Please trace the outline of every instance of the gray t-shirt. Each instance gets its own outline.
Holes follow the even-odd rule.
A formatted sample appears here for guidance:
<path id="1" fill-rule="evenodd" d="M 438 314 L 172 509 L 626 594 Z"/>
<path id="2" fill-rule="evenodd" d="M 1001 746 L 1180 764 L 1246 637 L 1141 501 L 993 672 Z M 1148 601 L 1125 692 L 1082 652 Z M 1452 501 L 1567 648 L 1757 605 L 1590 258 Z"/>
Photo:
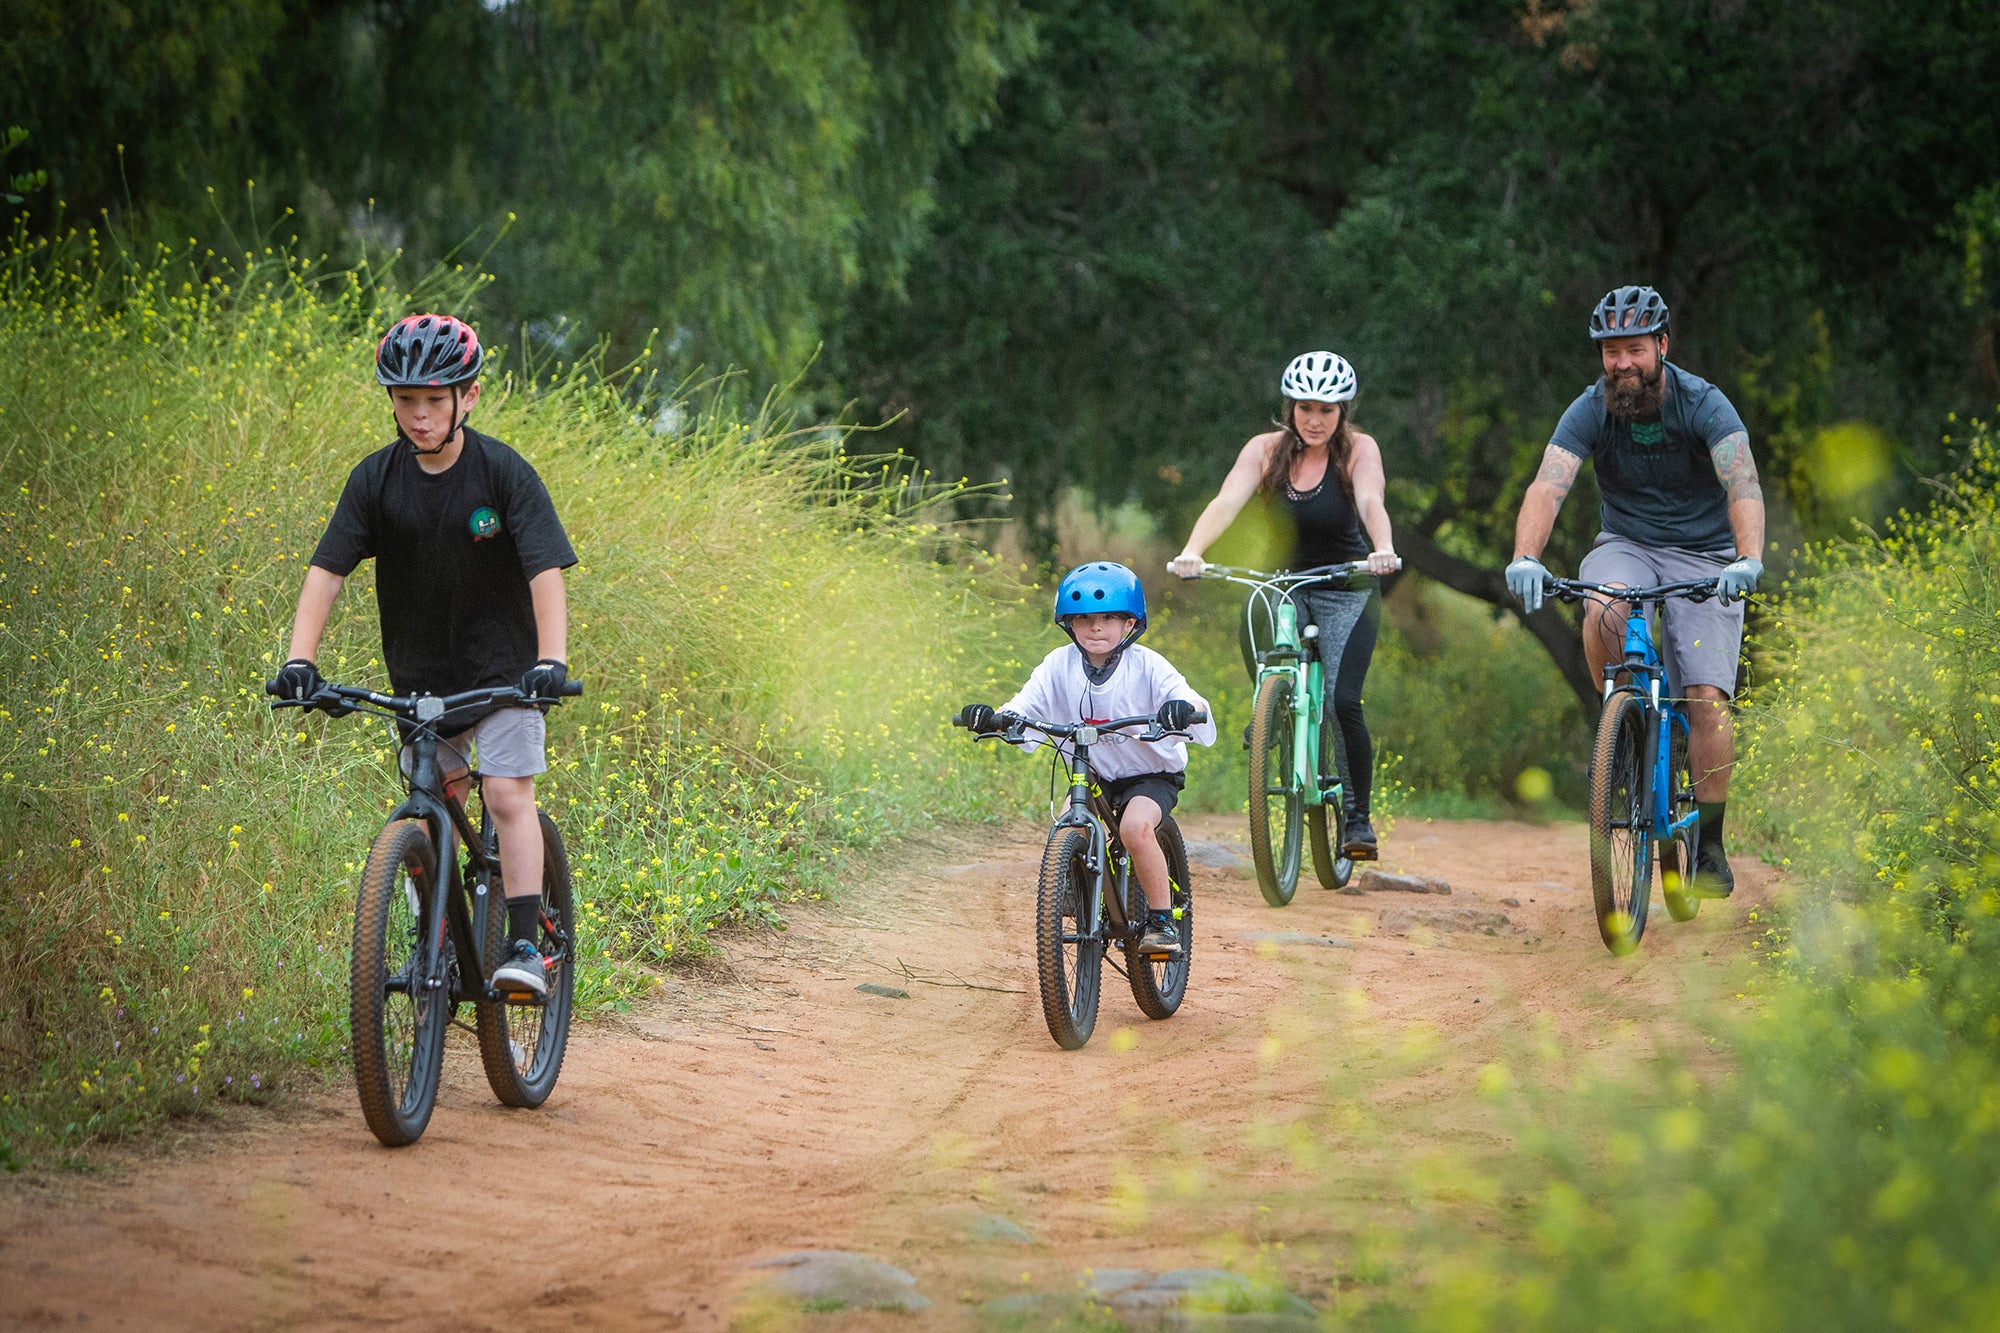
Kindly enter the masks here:
<path id="1" fill-rule="evenodd" d="M 1577 397 L 1561 418 L 1549 443 L 1595 463 L 1600 498 L 1603 530 L 1649 547 L 1667 547 L 1706 552 L 1735 550 L 1727 499 L 1710 454 L 1711 446 L 1745 426 L 1724 393 L 1706 381 L 1666 362 L 1661 414 L 1655 421 L 1615 421 L 1606 409 L 1602 380 Z"/>

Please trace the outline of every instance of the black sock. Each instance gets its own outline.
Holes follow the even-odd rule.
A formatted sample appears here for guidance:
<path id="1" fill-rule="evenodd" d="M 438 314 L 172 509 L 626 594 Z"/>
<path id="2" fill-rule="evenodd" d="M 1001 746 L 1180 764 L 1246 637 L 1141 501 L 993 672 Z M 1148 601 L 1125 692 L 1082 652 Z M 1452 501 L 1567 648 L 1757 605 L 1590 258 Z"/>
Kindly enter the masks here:
<path id="1" fill-rule="evenodd" d="M 1707 802 L 1697 801 L 1699 824 L 1699 845 L 1712 845 L 1720 849 L 1722 845 L 1726 801 Z"/>
<path id="2" fill-rule="evenodd" d="M 538 940 L 540 916 L 540 898 L 535 896 L 506 899 L 507 904 L 510 940 L 526 940 L 532 943 Z"/>

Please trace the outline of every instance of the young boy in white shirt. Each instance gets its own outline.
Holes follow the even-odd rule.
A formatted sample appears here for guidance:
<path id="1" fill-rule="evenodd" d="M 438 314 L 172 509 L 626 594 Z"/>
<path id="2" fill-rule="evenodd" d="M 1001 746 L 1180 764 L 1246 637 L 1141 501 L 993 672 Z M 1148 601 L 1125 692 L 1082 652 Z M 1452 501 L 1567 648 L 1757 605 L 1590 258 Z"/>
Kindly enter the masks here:
<path id="1" fill-rule="evenodd" d="M 1136 643 L 1146 626 L 1145 596 L 1137 578 L 1126 566 L 1094 561 L 1070 571 L 1058 586 L 1054 617 L 1071 637 L 1073 647 L 1055 649 L 1037 666 L 1019 692 L 997 711 L 984 704 L 967 705 L 960 716 L 974 732 L 1002 732 L 1023 716 L 1054 721 L 1100 722 L 1152 713 L 1164 730 L 1184 731 L 1199 744 L 1212 745 L 1217 732 L 1209 705 L 1162 655 Z M 1174 808 L 1185 781 L 1187 747 L 1178 736 L 1149 741 L 1126 731 L 1103 735 L 1091 751 L 1092 767 L 1118 820 L 1118 835 L 1138 876 L 1150 913 L 1141 947 L 1145 952 L 1179 954 L 1179 931 L 1172 918 L 1169 869 L 1155 832 L 1162 818 Z"/>

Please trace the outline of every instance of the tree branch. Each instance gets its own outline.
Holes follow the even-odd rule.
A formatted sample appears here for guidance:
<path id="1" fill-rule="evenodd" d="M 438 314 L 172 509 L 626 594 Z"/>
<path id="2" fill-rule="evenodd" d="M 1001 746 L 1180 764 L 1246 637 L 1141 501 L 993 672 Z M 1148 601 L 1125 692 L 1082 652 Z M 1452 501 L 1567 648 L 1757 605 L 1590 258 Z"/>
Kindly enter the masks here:
<path id="1" fill-rule="evenodd" d="M 1585 656 L 1580 633 L 1551 602 L 1530 617 L 1522 615 L 1519 602 L 1508 592 L 1502 570 L 1480 566 L 1447 552 L 1434 541 L 1430 532 L 1411 527 L 1399 534 L 1397 546 L 1409 567 L 1459 592 L 1511 611 L 1529 630 L 1547 652 L 1583 706 L 1585 719 L 1594 719 L 1599 705 L 1598 689 Z"/>

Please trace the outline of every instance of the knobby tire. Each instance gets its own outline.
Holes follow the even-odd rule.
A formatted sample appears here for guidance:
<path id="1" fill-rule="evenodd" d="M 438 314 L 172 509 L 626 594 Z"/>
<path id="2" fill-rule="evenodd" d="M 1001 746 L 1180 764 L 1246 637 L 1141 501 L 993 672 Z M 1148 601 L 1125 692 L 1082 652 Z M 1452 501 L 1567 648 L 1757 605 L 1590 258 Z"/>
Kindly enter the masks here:
<path id="1" fill-rule="evenodd" d="M 1165 816 L 1157 827 L 1157 840 L 1167 860 L 1180 946 L 1179 955 L 1167 957 L 1150 956 L 1139 951 L 1137 938 L 1130 940 L 1126 947 L 1128 979 L 1138 1008 L 1151 1019 L 1166 1019 L 1175 1013 L 1183 1000 L 1190 971 L 1193 938 L 1190 876 L 1183 838 L 1173 818 Z M 1145 920 L 1135 914 L 1146 902 L 1135 872 L 1132 876 L 1135 921 Z"/>
<path id="2" fill-rule="evenodd" d="M 538 812 L 543 844 L 540 926 L 536 943 L 548 968 L 549 995 L 540 1004 L 480 1000 L 475 1006 L 481 1060 L 493 1093 L 506 1106 L 522 1108 L 540 1107 L 554 1089 L 562 1065 L 573 1004 L 578 936 L 569 867 L 560 833 L 547 814 Z M 481 978 L 480 994 L 506 943 L 506 906 L 503 899 L 489 904 L 489 925 L 483 946 L 486 977 Z"/>
<path id="3" fill-rule="evenodd" d="M 1260 682 L 1253 705 L 1250 739 L 1248 798 L 1252 857 L 1261 892 L 1267 903 L 1277 908 L 1289 904 L 1295 893 L 1302 854 L 1302 797 L 1294 778 L 1293 682 L 1289 676 L 1273 673 Z"/>
<path id="4" fill-rule="evenodd" d="M 1602 940 L 1610 951 L 1621 956 L 1636 950 L 1645 928 L 1651 886 L 1653 813 L 1646 761 L 1646 703 L 1635 694 L 1621 691 L 1610 696 L 1601 715 L 1593 754 L 1590 802 L 1590 852 L 1594 906 Z"/>
<path id="5" fill-rule="evenodd" d="M 1094 1029 L 1098 1008 L 1104 944 L 1099 921 L 1088 921 L 1092 877 L 1086 865 L 1091 841 L 1082 829 L 1061 826 L 1051 831 L 1038 878 L 1036 925 L 1036 950 L 1040 997 L 1045 1019 L 1053 1040 L 1064 1050 L 1077 1050 L 1087 1043 Z"/>
<path id="6" fill-rule="evenodd" d="M 423 1133 L 435 1107 L 445 1032 L 453 1005 L 446 991 L 424 986 L 424 960 L 438 857 L 427 829 L 415 820 L 398 820 L 383 827 L 368 853 L 357 898 L 350 974 L 350 1025 L 355 1081 L 366 1124 L 384 1146 L 397 1147 L 415 1142 Z"/>

